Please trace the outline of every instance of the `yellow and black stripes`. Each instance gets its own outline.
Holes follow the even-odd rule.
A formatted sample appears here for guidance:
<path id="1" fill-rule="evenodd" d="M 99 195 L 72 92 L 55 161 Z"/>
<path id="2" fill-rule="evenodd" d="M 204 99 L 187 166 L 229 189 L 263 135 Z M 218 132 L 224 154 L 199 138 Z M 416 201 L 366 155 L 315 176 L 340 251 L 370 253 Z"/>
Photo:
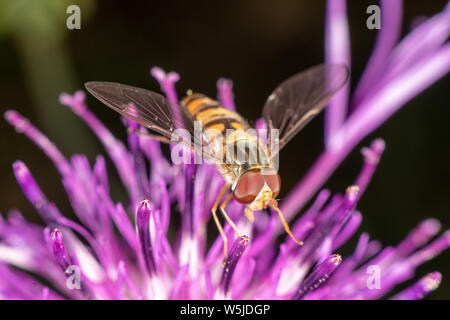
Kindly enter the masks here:
<path id="1" fill-rule="evenodd" d="M 243 118 L 238 114 L 224 107 L 218 102 L 202 94 L 193 94 L 188 96 L 181 101 L 181 106 L 185 107 L 195 120 L 200 121 L 204 130 L 215 129 L 221 132 L 224 137 L 227 129 L 238 129 L 247 130 L 249 127 Z"/>

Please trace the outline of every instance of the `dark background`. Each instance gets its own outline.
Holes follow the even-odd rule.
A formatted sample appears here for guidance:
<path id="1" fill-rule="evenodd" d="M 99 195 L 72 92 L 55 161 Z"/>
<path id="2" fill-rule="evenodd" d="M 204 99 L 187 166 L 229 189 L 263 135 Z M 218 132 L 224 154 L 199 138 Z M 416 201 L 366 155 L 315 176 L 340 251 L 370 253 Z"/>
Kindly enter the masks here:
<path id="1" fill-rule="evenodd" d="M 182 76 L 176 87 L 180 96 L 189 88 L 216 97 L 216 81 L 220 76 L 234 80 L 236 106 L 247 119 L 256 119 L 266 98 L 278 83 L 295 73 L 324 60 L 324 27 L 325 1 L 284 1 L 255 0 L 239 1 L 183 1 L 58 1 L 0 0 L 0 108 L 2 112 L 10 108 L 16 109 L 28 118 L 57 144 L 64 154 L 86 153 L 92 161 L 97 153 L 105 153 L 92 133 L 72 112 L 58 103 L 60 92 L 72 92 L 82 87 L 84 82 L 93 80 L 116 81 L 159 91 L 159 86 L 149 75 L 149 68 L 156 65 L 168 71 L 175 70 Z M 449 145 L 450 139 L 449 120 L 450 78 L 448 75 L 410 102 L 355 149 L 326 184 L 334 191 L 341 192 L 354 181 L 362 162 L 358 149 L 379 136 L 386 141 L 387 147 L 374 179 L 358 206 L 364 217 L 359 233 L 365 231 L 385 245 L 395 245 L 419 222 L 428 217 L 436 217 L 442 222 L 444 230 L 449 227 L 450 189 Z M 73 215 L 56 170 L 43 153 L 22 135 L 17 134 L 2 118 L 0 124 L 0 146 L 2 153 L 0 160 L 0 210 L 4 215 L 10 208 L 17 207 L 32 221 L 42 222 L 17 185 L 12 172 L 12 162 L 18 158 L 27 164 L 47 196 L 59 206 L 67 216 Z M 282 151 L 280 173 L 283 179 L 282 198 L 304 174 L 323 148 L 323 114 Z M 353 89 L 361 74 L 373 47 L 376 31 L 366 29 L 366 7 L 376 1 L 349 1 L 348 8 L 351 36 Z M 411 23 L 416 17 L 429 16 L 441 10 L 447 4 L 445 0 L 423 1 L 408 1 L 404 5 L 403 35 L 409 31 Z M 444 273 L 441 287 L 430 298 L 450 298 L 450 253 L 446 252 L 418 269 L 418 276 L 437 269 Z M 88 96 L 88 105 L 115 134 L 123 139 L 125 132 L 118 116 Z M 66 6 L 77 3 L 81 8 L 81 30 L 66 30 Z M 115 200 L 126 200 L 110 162 L 109 169 Z M 352 252 L 357 236 L 341 250 L 344 255 Z"/>

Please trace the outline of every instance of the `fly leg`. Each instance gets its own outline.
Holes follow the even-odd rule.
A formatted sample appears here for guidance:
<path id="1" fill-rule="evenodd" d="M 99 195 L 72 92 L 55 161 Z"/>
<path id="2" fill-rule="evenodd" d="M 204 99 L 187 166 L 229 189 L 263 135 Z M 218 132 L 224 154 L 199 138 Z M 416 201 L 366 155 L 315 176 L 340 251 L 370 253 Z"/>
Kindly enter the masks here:
<path id="1" fill-rule="evenodd" d="M 221 235 L 223 240 L 224 256 L 224 262 L 227 257 L 227 251 L 228 243 L 227 238 L 224 232 L 221 224 L 217 216 L 216 212 L 221 199 L 225 194 L 228 190 L 230 186 L 229 184 L 225 184 L 222 188 L 212 208 L 212 214 L 215 222 L 220 234 Z"/>
<path id="2" fill-rule="evenodd" d="M 226 220 L 231 226 L 234 230 L 235 232 L 237 237 L 239 237 L 241 236 L 235 224 L 228 215 L 225 210 L 225 207 L 228 202 L 232 199 L 233 195 L 234 194 L 230 193 L 225 200 L 221 205 L 220 208 L 223 215 Z"/>
<path id="3" fill-rule="evenodd" d="M 281 211 L 278 207 L 275 201 L 272 198 L 272 200 L 269 204 L 269 206 L 275 210 L 278 214 L 286 232 L 292 239 L 295 242 L 299 245 L 301 246 L 304 244 L 303 241 L 298 241 L 292 233 L 287 222 L 286 221 Z"/>
<path id="4" fill-rule="evenodd" d="M 128 134 L 129 133 L 133 133 L 140 136 L 157 140 L 161 142 L 169 144 L 174 142 L 172 141 L 166 137 L 160 135 L 148 133 L 148 132 L 139 131 L 129 127 L 127 129 Z"/>

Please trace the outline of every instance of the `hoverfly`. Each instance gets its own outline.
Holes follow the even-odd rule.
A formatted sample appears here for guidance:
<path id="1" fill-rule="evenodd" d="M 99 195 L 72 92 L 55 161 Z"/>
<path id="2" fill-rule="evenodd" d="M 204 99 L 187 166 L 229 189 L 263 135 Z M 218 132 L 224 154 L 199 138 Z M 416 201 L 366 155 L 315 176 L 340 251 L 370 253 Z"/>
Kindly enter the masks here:
<path id="1" fill-rule="evenodd" d="M 188 141 L 189 146 L 194 150 L 201 151 L 216 137 L 210 135 L 211 129 L 221 133 L 231 129 L 236 131 L 234 135 L 229 135 L 221 143 L 224 150 L 246 148 L 241 146 L 253 145 L 263 158 L 253 163 L 239 160 L 235 157 L 228 161 L 223 161 L 223 157 L 216 158 L 210 153 L 205 155 L 216 164 L 223 177 L 225 182 L 212 208 L 212 215 L 224 242 L 224 258 L 227 258 L 227 239 L 216 213 L 219 206 L 225 219 L 235 231 L 236 235 L 240 236 L 238 229 L 226 212 L 225 207 L 228 202 L 233 199 L 245 206 L 245 215 L 249 221 L 254 222 L 253 212 L 271 207 L 277 212 L 287 234 L 299 245 L 304 245 L 292 233 L 275 199 L 280 190 L 281 181 L 272 160 L 283 147 L 315 116 L 325 107 L 330 99 L 348 80 L 348 68 L 342 65 L 329 65 L 323 64 L 308 69 L 289 78 L 280 84 L 268 98 L 263 108 L 262 115 L 266 123 L 269 134 L 274 129 L 278 130 L 278 150 L 273 151 L 262 144 L 256 135 L 246 132 L 251 127 L 242 116 L 224 107 L 218 102 L 202 94 L 190 93 L 176 107 L 180 115 L 174 116 L 170 102 L 163 96 L 148 90 L 111 82 L 89 82 L 85 84 L 87 90 L 102 102 L 114 110 L 148 128 L 159 140 L 170 143 L 172 135 L 177 128 L 184 128 L 194 137 L 194 121 L 199 121 L 202 126 L 202 141 Z M 222 203 L 220 202 L 229 189 L 231 191 Z M 245 142 L 236 145 L 236 141 Z M 247 149 L 240 151 L 249 153 Z"/>

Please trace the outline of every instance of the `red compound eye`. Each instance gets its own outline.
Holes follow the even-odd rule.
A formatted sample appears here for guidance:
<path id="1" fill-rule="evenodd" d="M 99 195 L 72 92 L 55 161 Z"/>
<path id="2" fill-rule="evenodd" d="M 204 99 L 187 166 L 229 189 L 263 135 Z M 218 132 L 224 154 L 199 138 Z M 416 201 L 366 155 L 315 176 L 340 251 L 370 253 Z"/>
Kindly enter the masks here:
<path id="1" fill-rule="evenodd" d="M 272 191 L 273 195 L 273 197 L 275 197 L 279 194 L 281 187 L 281 179 L 278 173 L 273 169 L 264 169 L 263 173 L 262 175 L 265 181 Z"/>
<path id="2" fill-rule="evenodd" d="M 237 183 L 236 187 L 233 192 L 234 197 L 239 203 L 246 204 L 253 202 L 253 201 L 259 193 L 264 184 L 264 179 L 259 170 L 253 170 L 245 173 L 241 176 Z"/>

